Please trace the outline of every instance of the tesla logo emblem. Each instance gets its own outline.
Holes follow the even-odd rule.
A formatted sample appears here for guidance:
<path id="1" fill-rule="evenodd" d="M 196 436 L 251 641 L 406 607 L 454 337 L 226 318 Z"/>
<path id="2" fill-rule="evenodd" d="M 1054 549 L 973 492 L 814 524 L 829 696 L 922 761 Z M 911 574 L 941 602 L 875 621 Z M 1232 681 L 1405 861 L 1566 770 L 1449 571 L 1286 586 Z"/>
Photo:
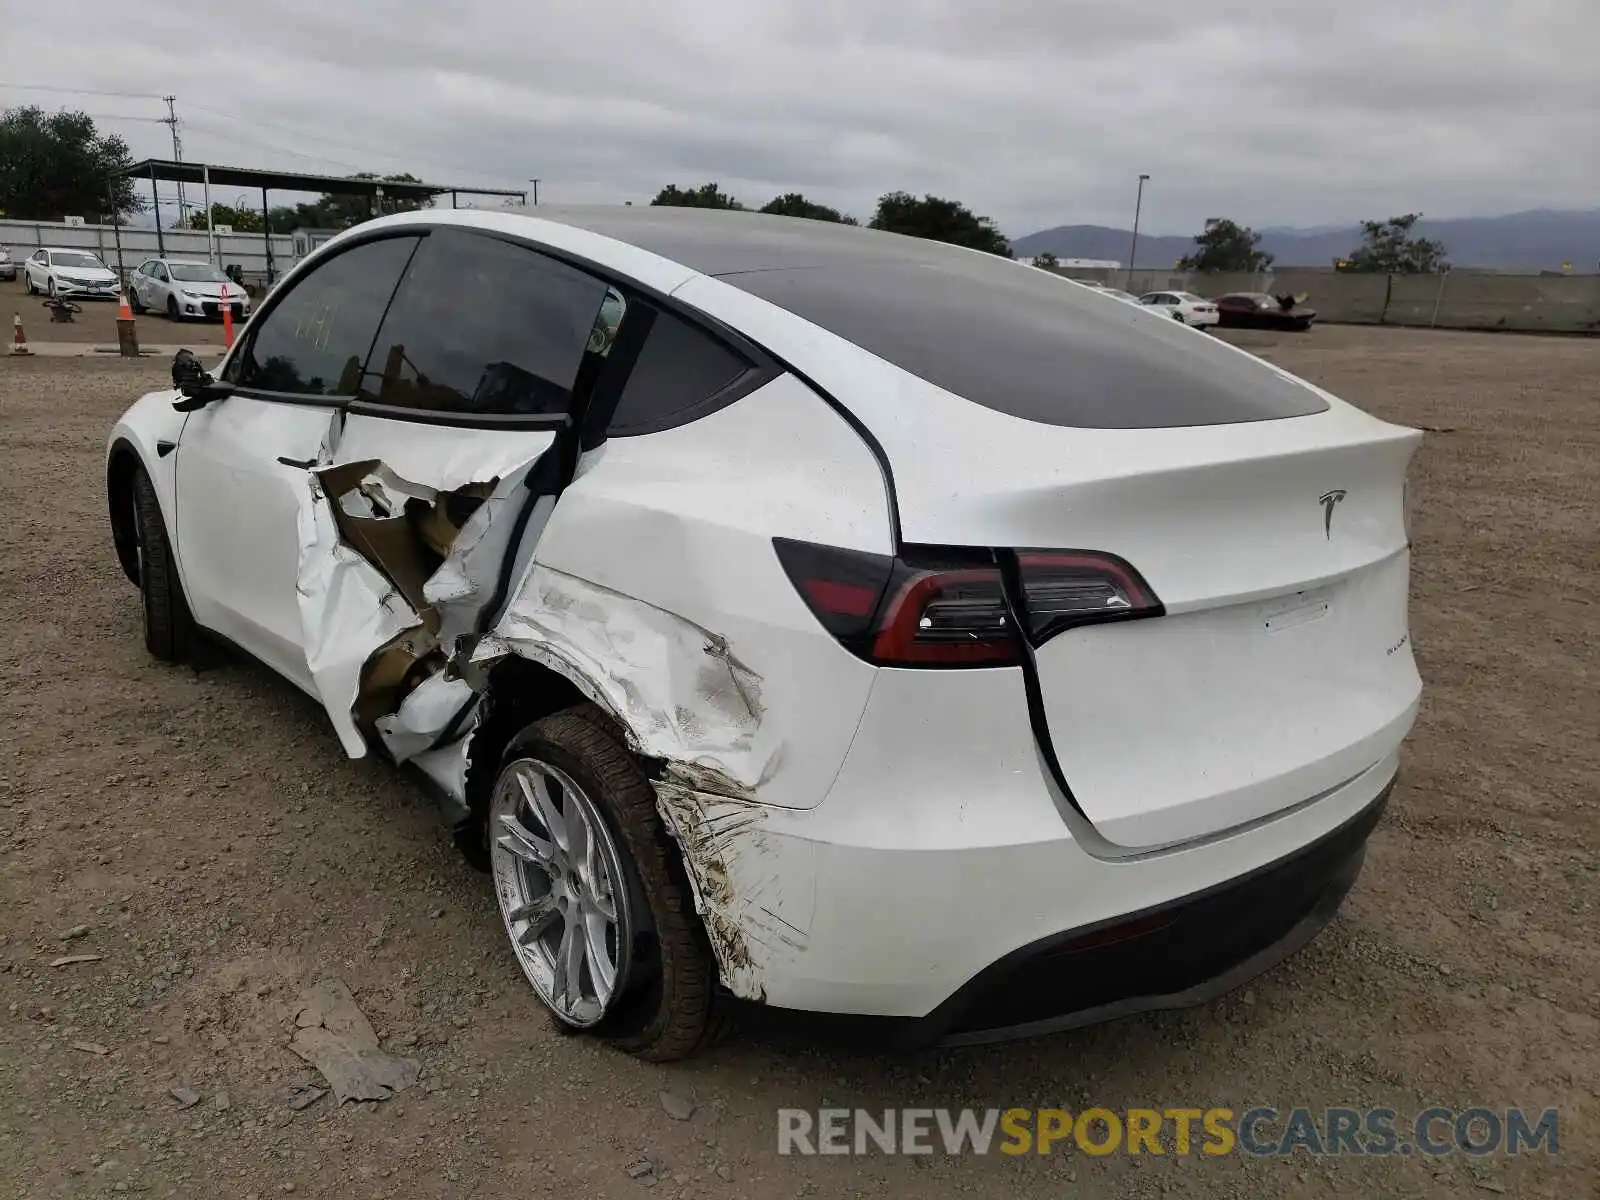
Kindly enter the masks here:
<path id="1" fill-rule="evenodd" d="M 1320 496 L 1319 499 L 1324 511 L 1325 538 L 1331 539 L 1331 523 L 1335 507 L 1346 497 L 1346 491 L 1342 489 L 1333 489 Z"/>

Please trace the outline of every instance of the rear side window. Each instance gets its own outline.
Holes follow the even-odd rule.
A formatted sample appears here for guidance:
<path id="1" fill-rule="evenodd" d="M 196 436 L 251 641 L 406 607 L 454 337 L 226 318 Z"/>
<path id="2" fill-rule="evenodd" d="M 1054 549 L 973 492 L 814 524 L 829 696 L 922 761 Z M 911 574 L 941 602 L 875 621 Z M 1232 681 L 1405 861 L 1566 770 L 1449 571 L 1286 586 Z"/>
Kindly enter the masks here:
<path id="1" fill-rule="evenodd" d="M 386 306 L 418 240 L 410 236 L 384 239 L 352 247 L 317 266 L 292 286 L 253 329 L 250 342 L 229 363 L 229 381 L 250 389 L 296 394 L 352 396 L 358 391 L 362 369 Z"/>
<path id="2" fill-rule="evenodd" d="M 491 415 L 564 414 L 608 291 L 606 284 L 570 266 L 514 244 L 449 229 L 434 231 L 422 244 L 407 270 L 373 347 L 362 390 L 363 397 L 382 404 L 440 412 Z"/>
<path id="3" fill-rule="evenodd" d="M 693 323 L 668 311 L 659 312 L 625 384 L 607 432 L 616 436 L 654 432 L 690 422 L 717 407 L 718 396 L 754 368 L 744 357 Z"/>

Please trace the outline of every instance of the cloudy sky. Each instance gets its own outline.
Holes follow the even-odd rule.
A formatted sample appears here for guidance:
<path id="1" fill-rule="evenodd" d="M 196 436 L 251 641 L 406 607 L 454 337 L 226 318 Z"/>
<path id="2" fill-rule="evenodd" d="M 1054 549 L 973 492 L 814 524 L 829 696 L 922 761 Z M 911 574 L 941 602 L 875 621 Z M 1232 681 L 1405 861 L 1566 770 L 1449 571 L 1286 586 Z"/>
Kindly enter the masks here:
<path id="1" fill-rule="evenodd" d="M 55 0 L 7 6 L 0 30 L 0 105 L 78 106 L 124 136 L 136 157 L 171 154 L 158 99 L 18 90 L 20 84 L 177 95 L 186 158 L 323 173 L 408 170 L 429 180 L 515 187 L 538 175 L 543 202 L 645 202 L 662 184 L 716 181 L 752 207 L 790 189 L 865 217 L 885 190 L 948 195 L 994 217 L 1011 237 L 1063 223 L 1129 224 L 1137 174 L 1149 173 L 1142 226 L 1151 232 L 1189 234 L 1215 214 L 1260 226 L 1315 226 L 1418 209 L 1438 217 L 1600 206 L 1600 0 L 601 0 L 454 0 L 263 0 L 214 6 L 199 0 Z"/>

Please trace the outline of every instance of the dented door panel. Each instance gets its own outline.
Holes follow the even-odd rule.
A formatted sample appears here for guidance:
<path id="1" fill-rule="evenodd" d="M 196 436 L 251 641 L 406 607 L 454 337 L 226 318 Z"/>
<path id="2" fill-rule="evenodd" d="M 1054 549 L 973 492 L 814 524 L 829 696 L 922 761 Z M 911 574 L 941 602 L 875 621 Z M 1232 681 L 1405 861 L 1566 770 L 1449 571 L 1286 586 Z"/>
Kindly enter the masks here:
<path id="1" fill-rule="evenodd" d="M 296 590 L 300 554 L 296 531 L 307 482 L 305 466 L 285 465 L 280 459 L 301 463 L 317 460 L 339 411 L 334 406 L 236 395 L 190 414 L 174 456 L 176 481 L 175 534 L 194 617 L 199 625 L 228 639 L 308 691 L 315 691 L 306 660 Z"/>
<path id="2" fill-rule="evenodd" d="M 555 429 L 459 429 L 353 412 L 346 415 L 316 466 L 304 475 L 297 597 L 306 662 L 315 688 L 348 754 L 362 758 L 376 739 L 399 762 L 428 750 L 474 701 L 470 687 L 442 676 L 457 636 L 476 630 L 484 609 L 497 595 L 503 558 L 523 507 L 534 502 L 528 479 L 557 441 Z"/>

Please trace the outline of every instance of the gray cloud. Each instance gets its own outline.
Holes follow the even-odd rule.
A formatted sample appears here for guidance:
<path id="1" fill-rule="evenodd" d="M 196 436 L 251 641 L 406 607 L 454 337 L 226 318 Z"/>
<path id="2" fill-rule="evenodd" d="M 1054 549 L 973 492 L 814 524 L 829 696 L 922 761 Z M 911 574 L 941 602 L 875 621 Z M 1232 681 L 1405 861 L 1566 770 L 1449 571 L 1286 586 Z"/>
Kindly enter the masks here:
<path id="1" fill-rule="evenodd" d="M 539 175 L 542 199 L 567 202 L 644 202 L 661 184 L 717 181 L 751 205 L 793 188 L 863 216 L 891 188 L 951 195 L 996 218 L 1012 236 L 1064 222 L 1127 224 L 1136 173 L 1147 171 L 1146 228 L 1185 233 L 1213 214 L 1261 225 L 1314 225 L 1420 209 L 1440 218 L 1534 207 L 1589 207 L 1600 188 L 1599 8 L 1592 1 L 1356 0 L 1269 5 L 1259 0 L 1163 0 L 1051 5 L 1035 1 L 797 0 L 505 4 L 264 0 L 213 18 L 178 0 L 142 0 L 141 4 L 33 5 L 9 17 L 0 51 L 0 81 L 176 94 L 189 157 L 311 171 L 408 170 L 430 179 L 510 187 Z M 160 116 L 158 102 L 0 90 L 0 102 L 68 103 L 106 114 Z M 170 150 L 159 124 L 105 120 L 142 156 Z"/>

